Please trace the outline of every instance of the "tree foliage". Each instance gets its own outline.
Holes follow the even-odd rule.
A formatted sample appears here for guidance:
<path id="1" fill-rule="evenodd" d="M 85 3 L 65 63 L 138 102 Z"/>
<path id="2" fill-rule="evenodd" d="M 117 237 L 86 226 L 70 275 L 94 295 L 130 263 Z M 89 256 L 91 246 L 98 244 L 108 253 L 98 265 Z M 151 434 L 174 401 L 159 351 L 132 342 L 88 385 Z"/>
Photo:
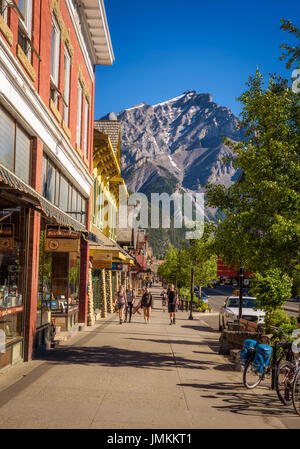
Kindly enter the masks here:
<path id="1" fill-rule="evenodd" d="M 217 258 L 213 252 L 213 241 L 211 233 L 212 229 L 212 225 L 206 224 L 203 236 L 202 238 L 182 241 L 179 250 L 170 245 L 163 263 L 159 266 L 158 274 L 170 283 L 177 283 L 178 288 L 190 288 L 191 276 L 191 268 L 194 268 L 194 285 L 204 286 L 217 277 Z"/>
<path id="2" fill-rule="evenodd" d="M 225 162 L 231 162 L 241 173 L 239 181 L 228 187 L 220 185 L 207 184 L 207 196 L 209 206 L 218 208 L 226 214 L 224 220 L 220 222 L 216 232 L 215 249 L 229 264 L 243 266 L 252 271 L 265 271 L 270 268 L 279 268 L 289 273 L 299 261 L 300 235 L 300 108 L 300 95 L 292 91 L 287 80 L 273 74 L 266 83 L 257 68 L 255 75 L 249 77 L 248 88 L 239 98 L 242 108 L 240 127 L 244 130 L 245 138 L 238 143 L 225 139 L 225 143 L 233 150 L 233 157 L 227 157 Z M 285 57 L 290 57 L 289 64 L 299 60 L 297 52 L 285 45 Z M 300 32 L 286 24 L 284 25 L 300 39 Z"/>

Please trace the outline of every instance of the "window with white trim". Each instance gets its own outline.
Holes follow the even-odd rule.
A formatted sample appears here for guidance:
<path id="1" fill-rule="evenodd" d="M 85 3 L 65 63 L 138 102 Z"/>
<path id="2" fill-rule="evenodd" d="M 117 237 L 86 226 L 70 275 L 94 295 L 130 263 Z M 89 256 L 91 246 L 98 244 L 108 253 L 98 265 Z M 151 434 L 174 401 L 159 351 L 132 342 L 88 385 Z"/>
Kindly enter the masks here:
<path id="1" fill-rule="evenodd" d="M 50 85 L 50 96 L 57 108 L 58 105 L 58 94 L 59 72 L 60 46 L 60 30 L 57 22 L 54 16 L 52 16 L 51 42 L 51 62 Z"/>
<path id="2" fill-rule="evenodd" d="M 64 101 L 63 118 L 66 124 L 69 125 L 69 111 L 70 91 L 70 82 L 71 64 L 71 60 L 69 52 L 67 48 L 65 46 L 64 55 Z"/>
<path id="3" fill-rule="evenodd" d="M 19 0 L 18 8 L 22 15 L 19 17 L 18 36 L 18 43 L 29 60 L 31 60 L 31 48 L 32 26 L 32 0 Z"/>
<path id="4" fill-rule="evenodd" d="M 88 156 L 88 127 L 89 109 L 89 105 L 88 101 L 85 96 L 84 101 L 84 132 L 83 149 L 84 157 L 87 158 Z"/>
<path id="5" fill-rule="evenodd" d="M 82 122 L 82 98 L 83 90 L 80 82 L 78 79 L 78 93 L 77 112 L 77 121 L 76 138 L 76 142 L 79 147 L 81 146 L 81 142 Z"/>
<path id="6" fill-rule="evenodd" d="M 0 13 L 2 16 L 5 22 L 7 22 L 7 13 L 8 7 L 7 0 L 0 0 Z"/>

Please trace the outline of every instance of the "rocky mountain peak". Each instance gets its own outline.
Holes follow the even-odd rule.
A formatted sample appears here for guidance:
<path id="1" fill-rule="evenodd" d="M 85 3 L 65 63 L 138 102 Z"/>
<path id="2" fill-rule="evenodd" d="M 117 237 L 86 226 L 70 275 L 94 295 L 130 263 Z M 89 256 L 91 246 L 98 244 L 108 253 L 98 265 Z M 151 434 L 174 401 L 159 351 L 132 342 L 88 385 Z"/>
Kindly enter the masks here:
<path id="1" fill-rule="evenodd" d="M 230 109 L 218 105 L 214 102 L 210 93 L 198 93 L 194 90 L 189 90 L 180 95 L 153 105 L 149 105 L 143 102 L 122 111 L 117 114 L 111 113 L 101 118 L 110 119 L 114 117 L 121 121 L 122 147 L 122 165 L 123 175 L 128 186 L 131 191 L 141 191 L 146 193 L 180 189 L 201 192 L 208 181 L 229 185 L 236 178 L 236 172 L 233 167 L 224 165 L 221 159 L 226 154 L 230 154 L 231 150 L 223 145 L 222 138 L 227 137 L 238 142 L 243 134 L 236 128 L 239 122 Z"/>

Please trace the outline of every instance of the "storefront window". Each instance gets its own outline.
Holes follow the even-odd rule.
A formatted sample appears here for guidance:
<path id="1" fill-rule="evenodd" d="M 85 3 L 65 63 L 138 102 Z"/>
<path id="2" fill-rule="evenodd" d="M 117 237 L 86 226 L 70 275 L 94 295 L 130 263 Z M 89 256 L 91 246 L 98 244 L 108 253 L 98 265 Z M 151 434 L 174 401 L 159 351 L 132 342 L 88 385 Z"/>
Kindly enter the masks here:
<path id="1" fill-rule="evenodd" d="M 0 162 L 4 164 L 7 168 L 13 171 L 14 165 L 14 133 L 15 135 L 14 121 L 10 117 L 1 107 L 0 109 L 0 137 L 1 135 L 0 144 Z"/>
<path id="2" fill-rule="evenodd" d="M 31 139 L 20 127 L 14 119 L 0 106 L 0 163 L 12 171 L 24 181 L 29 184 L 30 182 L 31 149 Z"/>
<path id="3" fill-rule="evenodd" d="M 85 213 L 77 213 L 80 212 L 86 212 L 86 201 L 75 187 L 67 179 L 50 160 L 45 154 L 43 158 L 42 175 L 43 189 L 42 187 L 43 196 L 62 210 L 67 213 L 73 218 L 84 224 L 86 223 L 86 218 Z"/>
<path id="4" fill-rule="evenodd" d="M 19 207 L 12 209 L 4 209 L 0 210 L 0 330 L 5 333 L 6 345 L 23 336 L 23 307 L 24 295 L 25 255 L 25 247 L 26 235 L 25 216 L 23 212 Z"/>
<path id="5" fill-rule="evenodd" d="M 39 327 L 50 322 L 51 322 L 51 315 L 50 311 L 52 298 L 51 299 L 52 287 L 51 283 L 52 277 L 52 258 L 50 253 L 45 251 L 45 232 L 44 221 L 41 227 L 40 238 L 40 246 L 39 269 L 39 287 L 37 309 L 37 317 L 36 326 Z"/>
<path id="6" fill-rule="evenodd" d="M 27 135 L 17 126 L 16 131 L 16 149 L 15 172 L 17 176 L 18 176 L 26 182 L 29 183 L 30 163 L 31 157 L 30 159 L 31 153 L 31 142 Z"/>
<path id="7" fill-rule="evenodd" d="M 68 211 L 68 183 L 66 179 L 62 176 L 61 175 L 60 186 L 60 198 L 59 207 L 64 211 Z"/>
<path id="8" fill-rule="evenodd" d="M 68 237 L 61 237 L 61 232 L 69 232 L 68 227 L 48 224 L 44 218 L 41 224 L 40 253 L 39 280 L 39 290 L 38 313 L 37 327 L 50 323 L 52 319 L 61 326 L 63 330 L 73 325 L 76 321 L 76 315 L 74 315 L 78 310 L 79 294 L 80 260 L 79 242 L 76 238 L 68 240 Z M 56 251 L 54 242 L 57 242 L 60 252 Z M 73 313 L 72 320 L 69 324 L 69 315 Z M 54 236 L 50 237 L 49 228 Z"/>

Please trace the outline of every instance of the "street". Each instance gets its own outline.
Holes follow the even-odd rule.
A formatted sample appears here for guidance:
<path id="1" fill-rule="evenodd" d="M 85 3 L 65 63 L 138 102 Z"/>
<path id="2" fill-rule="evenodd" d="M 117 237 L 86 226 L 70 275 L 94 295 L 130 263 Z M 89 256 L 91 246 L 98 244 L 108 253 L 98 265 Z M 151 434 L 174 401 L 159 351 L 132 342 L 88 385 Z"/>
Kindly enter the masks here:
<path id="1" fill-rule="evenodd" d="M 215 311 L 219 311 L 220 308 L 223 304 L 228 295 L 232 295 L 232 291 L 237 289 L 230 286 L 222 286 L 213 289 L 208 287 L 203 288 L 204 292 L 209 296 L 209 303 Z M 287 312 L 289 316 L 298 316 L 299 308 L 299 299 L 291 299 L 288 301 L 286 301 L 284 308 L 286 312 Z M 243 294 L 246 295 L 246 293 Z"/>
<path id="2" fill-rule="evenodd" d="M 234 371 L 229 359 L 218 354 L 217 313 L 194 316 L 194 320 L 189 320 L 187 312 L 178 311 L 176 324 L 170 327 L 168 313 L 162 311 L 159 296 L 162 287 L 156 285 L 152 290 L 155 297 L 155 307 L 152 312 L 151 323 L 146 326 L 142 315 L 135 314 L 132 323 L 119 324 L 116 315 L 80 332 L 69 341 L 31 362 L 18 365 L 0 375 L 0 428 L 44 428 L 151 429 L 196 428 L 207 429 L 226 428 L 271 429 L 300 428 L 300 419 L 291 407 L 284 408 L 277 398 L 276 392 L 270 390 L 270 380 L 266 381 L 254 391 L 246 390 L 242 384 L 241 373 Z M 217 304 L 221 297 L 217 296 L 210 301 Z"/>

